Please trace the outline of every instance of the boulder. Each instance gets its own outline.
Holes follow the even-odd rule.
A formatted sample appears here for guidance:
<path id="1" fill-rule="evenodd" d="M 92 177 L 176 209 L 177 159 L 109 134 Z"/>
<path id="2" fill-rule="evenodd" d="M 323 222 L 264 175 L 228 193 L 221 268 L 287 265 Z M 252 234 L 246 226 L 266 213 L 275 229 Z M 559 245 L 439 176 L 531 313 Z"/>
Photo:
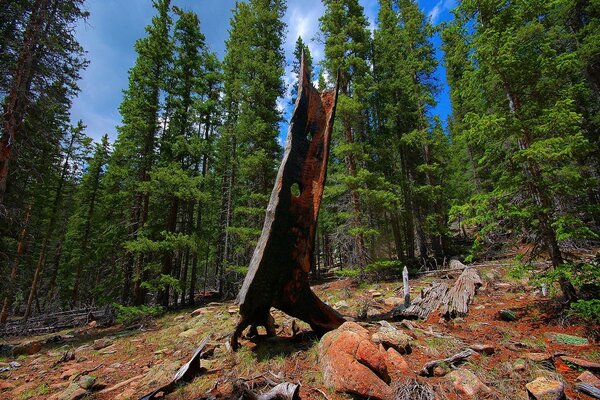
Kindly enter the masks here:
<path id="1" fill-rule="evenodd" d="M 536 400 L 561 400 L 565 398 L 564 391 L 564 385 L 561 381 L 553 380 L 544 377 L 540 377 L 525 385 L 528 393 L 529 399 Z"/>
<path id="2" fill-rule="evenodd" d="M 490 344 L 475 344 L 469 347 L 471 348 L 471 349 L 479 353 L 487 355 L 491 355 L 494 354 L 495 350 L 494 346 Z"/>
<path id="3" fill-rule="evenodd" d="M 90 390 L 94 385 L 96 381 L 96 380 L 93 376 L 87 375 L 80 378 L 78 383 L 80 387 L 86 390 Z"/>
<path id="4" fill-rule="evenodd" d="M 319 343 L 319 361 L 323 374 L 325 384 L 335 390 L 373 399 L 384 400 L 389 399 L 392 394 L 392 390 L 388 384 L 390 380 L 386 362 L 387 354 L 370 341 L 370 334 L 366 329 L 353 322 L 344 322 L 339 328 L 324 335 Z"/>
<path id="5" fill-rule="evenodd" d="M 386 352 L 386 366 L 388 374 L 392 383 L 401 381 L 406 379 L 410 377 L 416 377 L 416 375 L 410 368 L 404 357 L 393 348 L 389 348 Z"/>
<path id="6" fill-rule="evenodd" d="M 98 339 L 94 341 L 93 346 L 94 350 L 100 350 L 109 346 L 114 342 L 110 339 L 106 338 L 101 338 L 103 339 Z"/>
<path id="7" fill-rule="evenodd" d="M 391 329 L 387 328 L 380 328 L 380 330 L 374 334 L 371 338 L 373 342 L 377 344 L 382 344 L 386 348 L 393 348 L 401 354 L 410 354 L 411 350 L 411 344 L 412 338 L 408 335 L 400 330 Z"/>
<path id="8" fill-rule="evenodd" d="M 491 389 L 482 382 L 479 379 L 472 371 L 464 368 L 460 368 L 447 374 L 446 378 L 451 381 L 455 389 L 459 392 L 469 397 L 474 397 L 480 394 L 487 394 L 491 392 Z"/>
<path id="9" fill-rule="evenodd" d="M 21 355 L 32 355 L 38 353 L 42 347 L 42 343 L 38 341 L 32 341 L 16 345 L 12 350 L 13 358 Z"/>

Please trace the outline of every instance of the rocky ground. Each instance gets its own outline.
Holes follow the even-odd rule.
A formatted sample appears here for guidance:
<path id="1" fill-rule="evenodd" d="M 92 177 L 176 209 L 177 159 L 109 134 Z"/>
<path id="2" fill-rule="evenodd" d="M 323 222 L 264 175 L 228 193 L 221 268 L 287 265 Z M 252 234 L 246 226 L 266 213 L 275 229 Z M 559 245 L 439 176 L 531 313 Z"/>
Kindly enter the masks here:
<path id="1" fill-rule="evenodd" d="M 547 298 L 526 282 L 510 280 L 502 270 L 488 268 L 479 270 L 484 283 L 465 317 L 446 322 L 434 311 L 426 321 L 403 321 L 376 322 L 367 318 L 389 311 L 401 302 L 402 282 L 395 281 L 355 285 L 351 280 L 338 280 L 313 287 L 320 297 L 356 322 L 347 324 L 320 340 L 313 336 L 307 326 L 277 311 L 273 312 L 278 328 L 278 337 L 243 340 L 241 350 L 230 352 L 227 341 L 237 319 L 237 309 L 233 302 L 211 303 L 198 309 L 171 313 L 142 325 L 104 327 L 90 326 L 43 337 L 9 340 L 14 356 L 0 359 L 0 399 L 135 399 L 169 382 L 177 370 L 188 361 L 200 342 L 208 336 L 207 350 L 201 362 L 202 372 L 188 384 L 180 384 L 168 399 L 230 398 L 235 383 L 243 382 L 255 392 L 262 392 L 278 382 L 301 383 L 299 394 L 302 399 L 337 400 L 354 398 L 340 390 L 377 396 L 404 398 L 416 398 L 416 390 L 443 398 L 527 399 L 527 391 L 539 398 L 559 399 L 563 392 L 570 399 L 589 399 L 593 398 L 574 389 L 578 379 L 600 386 L 597 376 L 600 371 L 600 347 L 592 341 L 599 327 L 586 326 L 564 313 L 560 313 L 551 293 Z M 463 362 L 441 362 L 431 368 L 425 377 L 421 371 L 426 363 L 454 355 L 460 352 L 469 353 Z M 431 282 L 442 278 L 429 276 L 411 281 L 413 297 Z M 501 310 L 512 310 L 508 317 L 500 318 Z"/>

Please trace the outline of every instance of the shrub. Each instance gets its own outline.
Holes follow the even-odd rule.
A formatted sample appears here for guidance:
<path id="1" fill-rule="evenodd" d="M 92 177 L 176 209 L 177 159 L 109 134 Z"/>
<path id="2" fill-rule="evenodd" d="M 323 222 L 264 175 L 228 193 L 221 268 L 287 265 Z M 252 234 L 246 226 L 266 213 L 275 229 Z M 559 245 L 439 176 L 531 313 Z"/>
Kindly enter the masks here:
<path id="1" fill-rule="evenodd" d="M 571 304 L 571 309 L 574 314 L 586 321 L 593 323 L 600 323 L 600 299 L 593 299 L 591 300 L 580 300 Z"/>
<path id="2" fill-rule="evenodd" d="M 139 306 L 125 306 L 115 303 L 113 305 L 117 312 L 117 319 L 116 319 L 118 323 L 128 324 L 132 323 L 148 318 L 156 317 L 161 315 L 165 310 L 160 306 L 147 306 L 143 305 Z"/>

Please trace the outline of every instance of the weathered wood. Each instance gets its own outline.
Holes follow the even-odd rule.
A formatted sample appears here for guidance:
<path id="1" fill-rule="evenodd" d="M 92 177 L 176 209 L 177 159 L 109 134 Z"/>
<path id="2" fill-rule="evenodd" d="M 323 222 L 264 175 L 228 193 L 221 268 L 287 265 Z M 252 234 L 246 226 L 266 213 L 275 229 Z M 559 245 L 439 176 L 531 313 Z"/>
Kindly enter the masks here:
<path id="1" fill-rule="evenodd" d="M 64 311 L 32 317 L 25 321 L 21 319 L 8 321 L 0 330 L 0 337 L 7 336 L 21 336 L 55 332 L 64 329 L 83 326 L 94 320 L 101 324 L 108 324 L 113 322 L 115 317 L 115 311 L 111 306 L 91 308 L 86 308 L 74 310 Z"/>
<path id="2" fill-rule="evenodd" d="M 596 399 L 600 399 L 600 389 L 599 389 L 594 386 L 590 384 L 584 383 L 578 383 L 576 384 L 575 385 L 575 389 L 588 395 Z"/>
<path id="3" fill-rule="evenodd" d="M 451 366 L 464 361 L 472 355 L 476 354 L 475 350 L 470 349 L 466 349 L 462 351 L 449 357 L 443 359 L 430 361 L 425 364 L 420 372 L 420 375 L 425 376 L 432 376 L 434 368 L 442 363 Z"/>
<path id="4" fill-rule="evenodd" d="M 394 310 L 392 312 L 392 318 L 404 318 L 413 319 L 418 318 L 425 319 L 444 302 L 446 301 L 449 287 L 446 283 L 440 282 L 442 283 L 435 283 L 423 289 L 420 295 L 410 306 L 406 308 L 402 305 Z"/>
<path id="5" fill-rule="evenodd" d="M 231 339 L 232 348 L 236 349 L 238 338 L 247 326 L 266 326 L 268 334 L 275 334 L 271 324 L 270 308 L 274 307 L 309 324 L 313 330 L 320 334 L 338 327 L 345 320 L 335 310 L 321 301 L 310 289 L 308 278 L 314 263 L 314 249 L 317 220 L 326 176 L 332 130 L 337 99 L 337 90 L 320 93 L 313 87 L 308 71 L 302 61 L 298 95 L 290 126 L 284 155 L 270 199 L 262 232 L 250 263 L 248 272 L 238 296 L 241 318 Z M 292 194 L 292 186 L 298 193 Z"/>
<path id="6" fill-rule="evenodd" d="M 207 335 L 196 349 L 193 354 L 190 360 L 178 370 L 171 382 L 168 383 L 141 397 L 140 400 L 151 400 L 157 398 L 157 394 L 161 393 L 164 395 L 168 394 L 174 391 L 182 382 L 189 383 L 199 374 L 203 371 L 200 360 L 208 351 L 203 352 L 204 349 L 208 341 L 209 337 Z"/>
<path id="7" fill-rule="evenodd" d="M 447 302 L 443 303 L 441 314 L 443 317 L 448 319 L 466 315 L 468 311 L 468 306 L 472 301 L 479 287 L 481 287 L 482 283 L 481 279 L 476 269 L 467 267 L 459 277 L 452 288 L 448 291 Z"/>
<path id="8" fill-rule="evenodd" d="M 411 306 L 410 305 L 410 294 L 409 277 L 408 270 L 406 266 L 405 267 L 404 265 L 402 277 L 403 275 L 403 281 L 404 301 L 404 305 L 407 307 Z"/>
<path id="9" fill-rule="evenodd" d="M 234 384 L 234 391 L 233 398 L 238 398 L 246 400 L 295 400 L 299 399 L 299 390 L 300 386 L 296 384 L 285 382 L 277 385 L 264 394 L 256 394 L 250 389 L 247 383 L 242 380 L 237 380 Z"/>

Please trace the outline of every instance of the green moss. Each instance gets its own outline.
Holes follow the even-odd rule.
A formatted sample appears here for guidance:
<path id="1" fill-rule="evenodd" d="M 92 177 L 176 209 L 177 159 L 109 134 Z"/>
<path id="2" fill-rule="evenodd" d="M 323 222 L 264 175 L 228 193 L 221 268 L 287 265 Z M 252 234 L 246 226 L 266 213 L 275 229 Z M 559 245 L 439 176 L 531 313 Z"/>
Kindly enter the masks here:
<path id="1" fill-rule="evenodd" d="M 26 400 L 34 397 L 41 396 L 48 394 L 50 390 L 48 385 L 46 384 L 41 384 L 35 388 L 28 390 L 26 390 L 19 394 L 20 395 L 15 398 L 15 400 Z"/>

